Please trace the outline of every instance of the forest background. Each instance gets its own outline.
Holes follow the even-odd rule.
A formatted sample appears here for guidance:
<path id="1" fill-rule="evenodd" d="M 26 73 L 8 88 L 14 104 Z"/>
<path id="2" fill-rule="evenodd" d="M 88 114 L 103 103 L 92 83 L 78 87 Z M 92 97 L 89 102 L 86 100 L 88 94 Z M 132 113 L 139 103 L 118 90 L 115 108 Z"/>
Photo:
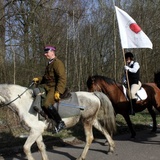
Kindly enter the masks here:
<path id="1" fill-rule="evenodd" d="M 0 83 L 12 83 L 25 86 L 29 86 L 33 78 L 40 75 L 43 75 L 47 62 L 43 54 L 44 45 L 54 45 L 57 49 L 56 54 L 65 64 L 67 75 L 67 86 L 72 91 L 87 90 L 86 83 L 88 76 L 97 74 L 106 76 L 121 82 L 124 65 L 117 20 L 116 17 L 113 0 L 28 0 L 0 0 L 0 79 Z M 143 83 L 148 82 L 152 82 L 154 79 L 154 73 L 160 70 L 159 59 L 160 61 L 160 21 L 159 17 L 160 13 L 160 0 L 115 0 L 115 5 L 117 6 L 129 14 L 138 24 L 151 40 L 153 44 L 153 50 L 149 49 L 136 49 L 124 50 L 133 52 L 141 67 L 141 80 Z"/>

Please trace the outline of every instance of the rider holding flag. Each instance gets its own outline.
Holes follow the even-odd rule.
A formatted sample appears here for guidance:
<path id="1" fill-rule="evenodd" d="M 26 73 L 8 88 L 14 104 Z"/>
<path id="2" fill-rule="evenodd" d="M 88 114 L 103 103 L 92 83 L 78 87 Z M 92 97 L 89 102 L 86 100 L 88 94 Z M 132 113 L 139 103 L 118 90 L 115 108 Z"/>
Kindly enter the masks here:
<path id="1" fill-rule="evenodd" d="M 139 90 L 142 85 L 140 81 L 139 70 L 140 70 L 140 66 L 138 62 L 134 61 L 134 57 L 132 53 L 131 52 L 127 52 L 125 53 L 125 57 L 126 65 L 124 67 L 126 71 L 126 74 L 128 74 L 128 78 L 130 87 L 131 97 L 131 102 L 132 106 L 130 107 L 133 107 L 136 103 L 137 99 L 136 98 L 136 94 L 138 90 Z M 133 108 L 131 108 L 131 114 L 133 115 L 135 114 L 133 110 Z"/>

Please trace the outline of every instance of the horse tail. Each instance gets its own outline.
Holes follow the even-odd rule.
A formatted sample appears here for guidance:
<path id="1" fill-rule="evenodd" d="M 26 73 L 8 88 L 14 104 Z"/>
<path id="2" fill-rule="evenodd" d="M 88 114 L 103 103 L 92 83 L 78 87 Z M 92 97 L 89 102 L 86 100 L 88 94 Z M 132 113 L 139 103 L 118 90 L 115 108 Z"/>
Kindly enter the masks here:
<path id="1" fill-rule="evenodd" d="M 103 117 L 101 119 L 103 122 L 105 128 L 109 133 L 111 135 L 116 132 L 116 126 L 115 113 L 114 109 L 110 100 L 109 99 L 104 93 L 100 92 L 94 92 L 95 95 L 100 99 L 101 103 L 101 109 L 103 109 L 103 115 L 100 115 L 100 117 Z"/>

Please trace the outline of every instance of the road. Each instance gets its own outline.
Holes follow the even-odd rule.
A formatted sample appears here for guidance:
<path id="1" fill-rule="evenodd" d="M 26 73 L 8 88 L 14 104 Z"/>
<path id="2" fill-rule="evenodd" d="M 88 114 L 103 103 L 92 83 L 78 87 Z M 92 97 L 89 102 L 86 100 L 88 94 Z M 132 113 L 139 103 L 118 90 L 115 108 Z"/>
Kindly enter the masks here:
<path id="1" fill-rule="evenodd" d="M 91 146 L 86 158 L 86 160 L 159 160 L 160 158 L 160 130 L 159 128 L 156 134 L 150 133 L 150 130 L 146 130 L 138 132 L 137 131 L 137 136 L 135 140 L 130 140 L 128 139 L 130 135 L 131 134 L 127 134 L 114 136 L 115 143 L 116 145 L 115 152 L 112 154 L 107 154 L 107 152 L 108 146 L 104 146 L 104 139 L 95 139 Z M 84 144 L 84 143 L 73 145 L 67 143 L 67 145 L 58 147 L 52 145 L 52 147 L 47 148 L 47 152 L 50 160 L 75 160 L 80 154 L 83 148 Z M 18 154 L 13 154 L 8 157 L 5 157 L 4 155 L 0 157 L 0 160 L 26 160 L 26 159 L 23 153 L 16 153 Z M 41 159 L 40 154 L 37 150 L 33 152 L 33 155 L 36 160 L 40 160 Z"/>

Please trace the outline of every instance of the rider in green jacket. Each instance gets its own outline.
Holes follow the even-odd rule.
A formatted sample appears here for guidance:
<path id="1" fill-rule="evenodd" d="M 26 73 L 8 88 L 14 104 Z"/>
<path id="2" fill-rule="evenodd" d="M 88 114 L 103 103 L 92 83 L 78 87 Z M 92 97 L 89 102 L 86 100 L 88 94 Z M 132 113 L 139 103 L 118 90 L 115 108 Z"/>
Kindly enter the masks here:
<path id="1" fill-rule="evenodd" d="M 45 101 L 43 106 L 47 111 L 51 118 L 55 120 L 57 124 L 57 131 L 58 133 L 61 129 L 65 128 L 65 124 L 61 119 L 58 112 L 57 111 L 54 107 L 53 104 L 54 106 L 55 101 L 59 101 L 60 99 L 60 95 L 64 93 L 66 86 L 66 74 L 64 65 L 61 60 L 59 60 L 56 56 L 55 52 L 56 48 L 52 46 L 46 46 L 44 49 L 44 54 L 49 61 L 48 60 L 48 65 L 47 65 L 43 76 L 33 78 L 33 80 L 34 82 L 42 85 L 46 92 L 46 96 Z M 34 108 L 37 112 L 37 106 L 35 105 L 33 105 Z M 39 98 L 39 96 L 36 96 L 36 98 Z M 36 100 L 35 98 L 35 102 L 36 104 Z"/>

